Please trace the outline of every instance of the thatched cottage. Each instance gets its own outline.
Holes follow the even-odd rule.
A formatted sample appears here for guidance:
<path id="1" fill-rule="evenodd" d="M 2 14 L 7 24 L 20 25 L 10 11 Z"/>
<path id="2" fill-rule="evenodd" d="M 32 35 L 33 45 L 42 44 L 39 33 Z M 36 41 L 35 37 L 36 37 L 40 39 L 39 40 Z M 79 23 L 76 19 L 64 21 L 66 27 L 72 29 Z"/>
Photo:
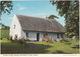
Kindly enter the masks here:
<path id="1" fill-rule="evenodd" d="M 43 38 L 46 33 L 48 36 L 48 37 L 52 37 L 52 39 L 55 39 L 64 38 L 65 29 L 64 28 L 60 23 L 55 20 L 53 20 L 45 18 L 41 18 L 28 16 L 20 15 L 14 15 L 14 17 L 12 23 L 10 27 L 10 35 L 12 38 L 13 39 L 18 38 L 16 39 L 21 39 L 21 38 L 33 40 L 42 41 Z"/>

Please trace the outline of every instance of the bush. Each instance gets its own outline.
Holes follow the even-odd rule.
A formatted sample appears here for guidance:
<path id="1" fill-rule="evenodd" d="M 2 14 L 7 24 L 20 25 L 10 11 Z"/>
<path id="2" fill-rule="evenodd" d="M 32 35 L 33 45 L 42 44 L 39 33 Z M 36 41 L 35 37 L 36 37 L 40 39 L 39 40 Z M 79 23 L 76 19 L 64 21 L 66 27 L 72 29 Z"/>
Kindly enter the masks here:
<path id="1" fill-rule="evenodd" d="M 9 39 L 11 42 L 14 42 L 14 39 L 13 41 L 12 36 L 10 36 Z"/>
<path id="2" fill-rule="evenodd" d="M 54 39 L 55 42 L 58 42 L 56 41 L 58 40 Z"/>
<path id="3" fill-rule="evenodd" d="M 24 38 L 20 38 L 22 39 L 18 40 L 20 44 L 24 45 L 22 46 L 24 47 L 26 43 L 25 39 Z"/>
<path id="4" fill-rule="evenodd" d="M 19 41 L 20 44 L 22 44 L 26 43 L 25 39 L 23 38 L 22 37 Z"/>
<path id="5" fill-rule="evenodd" d="M 24 40 L 27 41 L 31 41 L 28 39 Z"/>
<path id="6" fill-rule="evenodd" d="M 12 36 L 7 36 L 7 40 L 9 41 L 11 37 Z"/>
<path id="7" fill-rule="evenodd" d="M 43 38 L 42 41 L 47 42 L 49 42 L 49 39 L 47 38 Z"/>
<path id="8" fill-rule="evenodd" d="M 75 36 L 75 33 L 73 32 L 67 32 L 65 33 L 66 37 L 73 38 L 71 37 Z"/>
<path id="9" fill-rule="evenodd" d="M 59 40 L 59 42 L 63 42 L 64 41 L 61 37 Z"/>
<path id="10" fill-rule="evenodd" d="M 1 41 L 3 39 L 1 38 L 0 38 Z"/>
<path id="11" fill-rule="evenodd" d="M 53 43 L 53 40 L 48 38 L 43 38 L 42 41 L 50 43 Z"/>
<path id="12" fill-rule="evenodd" d="M 64 42 L 70 42 L 68 40 L 64 40 Z"/>

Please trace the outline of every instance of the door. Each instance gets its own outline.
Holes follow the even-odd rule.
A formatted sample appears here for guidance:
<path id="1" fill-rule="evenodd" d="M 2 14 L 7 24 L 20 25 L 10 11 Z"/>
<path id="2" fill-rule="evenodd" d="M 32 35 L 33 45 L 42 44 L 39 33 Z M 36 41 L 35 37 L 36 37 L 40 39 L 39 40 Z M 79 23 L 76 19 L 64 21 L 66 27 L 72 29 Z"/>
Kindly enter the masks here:
<path id="1" fill-rule="evenodd" d="M 37 41 L 39 41 L 39 33 L 37 33 Z"/>

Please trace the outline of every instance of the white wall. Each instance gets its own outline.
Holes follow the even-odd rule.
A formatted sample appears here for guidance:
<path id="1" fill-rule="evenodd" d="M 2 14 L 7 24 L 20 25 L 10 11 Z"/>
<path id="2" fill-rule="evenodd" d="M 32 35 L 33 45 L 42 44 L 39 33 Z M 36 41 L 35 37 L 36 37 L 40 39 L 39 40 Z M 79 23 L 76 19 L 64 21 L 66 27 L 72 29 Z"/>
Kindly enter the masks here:
<path id="1" fill-rule="evenodd" d="M 15 14 L 14 17 L 12 21 L 12 23 L 10 27 L 10 37 L 11 35 L 14 40 L 15 35 L 18 35 L 18 38 L 22 37 L 21 36 L 21 27 L 19 21 L 16 16 Z M 15 28 L 14 30 L 14 26 L 15 24 Z"/>
<path id="2" fill-rule="evenodd" d="M 28 33 L 29 38 L 28 39 L 32 40 L 36 40 L 36 32 L 32 32 L 26 31 L 26 32 L 22 31 L 21 32 L 21 38 L 23 38 L 27 39 L 26 34 L 27 33 Z"/>
<path id="3" fill-rule="evenodd" d="M 29 38 L 27 39 L 33 40 L 37 40 L 37 33 L 39 33 L 39 41 L 42 41 L 44 34 L 44 32 L 34 32 L 26 31 L 22 31 L 22 35 L 21 33 L 23 39 L 23 36 L 26 40 L 27 38 L 25 33 L 28 33 Z M 47 34 L 50 39 L 51 35 L 53 40 L 56 39 L 58 40 L 57 35 L 57 33 L 47 33 Z"/>
<path id="4" fill-rule="evenodd" d="M 52 39 L 57 39 L 57 33 L 48 33 L 48 37 L 52 37 Z"/>

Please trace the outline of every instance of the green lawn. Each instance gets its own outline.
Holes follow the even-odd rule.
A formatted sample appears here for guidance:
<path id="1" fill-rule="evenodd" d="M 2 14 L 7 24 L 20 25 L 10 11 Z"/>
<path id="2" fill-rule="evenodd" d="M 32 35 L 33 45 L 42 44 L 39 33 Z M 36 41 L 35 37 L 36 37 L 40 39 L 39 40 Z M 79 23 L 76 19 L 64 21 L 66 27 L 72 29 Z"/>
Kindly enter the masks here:
<path id="1" fill-rule="evenodd" d="M 9 36 L 9 30 L 1 30 L 0 28 L 0 39 L 2 36 L 7 37 Z"/>
<path id="2" fill-rule="evenodd" d="M 79 53 L 79 51 L 80 49 L 76 48 L 72 48 L 72 47 L 76 47 L 74 46 L 79 45 L 79 41 L 78 43 L 77 41 L 68 39 L 69 42 L 61 42 L 63 43 L 59 42 L 50 43 L 40 42 L 31 42 L 24 45 L 26 46 L 21 45 L 23 44 L 12 42 L 5 39 L 7 38 L 2 39 L 4 40 L 0 40 L 1 44 L 1 53 L 4 54 L 25 54 L 25 53 L 29 54 L 33 53 L 32 54 L 38 53 L 39 54 L 72 54 L 77 53 L 75 54 Z M 72 44 L 67 44 L 67 43 L 71 43 Z"/>

